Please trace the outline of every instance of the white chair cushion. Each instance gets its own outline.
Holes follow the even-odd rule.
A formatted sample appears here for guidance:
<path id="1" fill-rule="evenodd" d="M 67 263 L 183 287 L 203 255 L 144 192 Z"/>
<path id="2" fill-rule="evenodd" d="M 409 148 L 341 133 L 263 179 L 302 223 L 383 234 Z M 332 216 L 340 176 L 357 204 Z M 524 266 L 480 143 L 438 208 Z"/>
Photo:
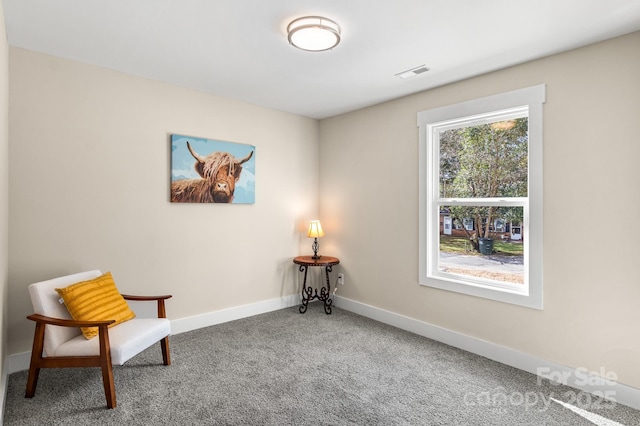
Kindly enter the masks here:
<path id="1" fill-rule="evenodd" d="M 167 336 L 171 333 L 169 320 L 165 318 L 140 319 L 136 318 L 117 325 L 109 329 L 109 336 L 111 351 L 112 365 L 123 365 L 126 361 L 160 340 Z M 99 355 L 99 341 L 98 336 L 88 340 L 81 334 L 57 347 L 53 356 L 82 356 Z"/>
<path id="2" fill-rule="evenodd" d="M 93 270 L 44 281 L 32 284 L 28 287 L 33 307 L 35 313 L 55 318 L 64 319 L 72 319 L 65 305 L 59 302 L 60 297 L 54 288 L 63 288 L 75 283 L 92 279 L 102 275 L 101 271 L 97 270 Z M 82 337 L 80 329 L 75 327 L 63 327 L 47 325 L 46 327 L 44 345 L 44 351 L 46 355 L 53 356 L 57 347 L 65 342 L 78 336 Z"/>

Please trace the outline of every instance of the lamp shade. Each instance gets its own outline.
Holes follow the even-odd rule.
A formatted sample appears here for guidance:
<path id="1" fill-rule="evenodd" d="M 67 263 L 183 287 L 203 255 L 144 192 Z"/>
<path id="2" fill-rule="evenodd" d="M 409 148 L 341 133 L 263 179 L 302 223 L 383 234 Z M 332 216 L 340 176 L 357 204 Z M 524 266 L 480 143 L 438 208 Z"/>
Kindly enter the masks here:
<path id="1" fill-rule="evenodd" d="M 307 16 L 296 19 L 287 26 L 288 39 L 291 44 L 300 49 L 310 51 L 323 51 L 331 49 L 338 45 L 340 41 L 340 26 L 332 20 L 318 16 Z"/>
<path id="2" fill-rule="evenodd" d="M 322 237 L 324 236 L 324 232 L 322 228 L 321 224 L 319 220 L 314 220 L 310 222 L 307 237 L 312 238 L 317 238 Z"/>

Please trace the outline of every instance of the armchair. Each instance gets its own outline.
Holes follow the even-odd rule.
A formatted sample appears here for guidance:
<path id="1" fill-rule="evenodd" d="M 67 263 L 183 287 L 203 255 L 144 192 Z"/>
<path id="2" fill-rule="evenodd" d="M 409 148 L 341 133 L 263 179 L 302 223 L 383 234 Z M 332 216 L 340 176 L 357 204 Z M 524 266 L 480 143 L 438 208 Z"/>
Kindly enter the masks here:
<path id="1" fill-rule="evenodd" d="M 112 365 L 121 365 L 155 343 L 160 342 L 164 365 L 170 365 L 170 353 L 168 337 L 171 333 L 169 321 L 166 317 L 165 300 L 173 296 L 169 295 L 151 297 L 122 295 L 125 300 L 144 301 L 157 301 L 158 318 L 135 318 L 108 328 L 116 320 L 88 321 L 74 321 L 64 304 L 60 303 L 56 288 L 62 288 L 78 282 L 91 280 L 103 274 L 98 269 L 44 281 L 29 285 L 29 292 L 35 313 L 26 317 L 36 323 L 25 397 L 30 398 L 34 396 L 41 367 L 42 368 L 101 367 L 107 408 L 116 408 L 116 400 Z M 98 336 L 88 340 L 82 335 L 80 327 L 98 327 Z"/>

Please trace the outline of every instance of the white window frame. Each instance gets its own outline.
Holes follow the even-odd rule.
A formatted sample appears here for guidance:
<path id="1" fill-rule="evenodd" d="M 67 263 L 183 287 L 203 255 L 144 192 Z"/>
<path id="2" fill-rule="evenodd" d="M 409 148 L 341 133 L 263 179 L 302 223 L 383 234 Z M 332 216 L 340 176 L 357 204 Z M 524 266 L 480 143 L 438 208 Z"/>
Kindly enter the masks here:
<path id="1" fill-rule="evenodd" d="M 419 141 L 419 283 L 426 286 L 494 300 L 537 309 L 543 309 L 543 172 L 543 105 L 546 95 L 545 84 L 526 88 L 420 112 L 418 113 Z M 522 226 L 525 237 L 524 258 L 525 285 L 506 285 L 476 278 L 444 273 L 438 270 L 439 242 L 439 206 L 454 200 L 439 198 L 439 156 L 437 139 L 439 130 L 456 127 L 456 122 L 462 123 L 473 122 L 485 119 L 489 122 L 498 121 L 491 117 L 500 112 L 498 118 L 509 112 L 520 113 L 524 110 L 528 111 L 528 188 L 527 197 L 482 200 L 482 205 L 492 204 L 521 206 L 526 209 Z"/>

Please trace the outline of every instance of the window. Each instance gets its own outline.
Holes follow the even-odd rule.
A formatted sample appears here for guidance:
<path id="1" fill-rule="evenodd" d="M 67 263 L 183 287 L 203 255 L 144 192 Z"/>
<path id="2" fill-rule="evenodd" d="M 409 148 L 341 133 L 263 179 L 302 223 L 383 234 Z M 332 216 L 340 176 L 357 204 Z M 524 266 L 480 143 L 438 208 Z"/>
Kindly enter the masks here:
<path id="1" fill-rule="evenodd" d="M 421 112 L 418 116 L 420 155 L 420 209 L 419 282 L 423 285 L 529 307 L 542 310 L 542 105 L 545 100 L 545 85 L 541 85 Z M 443 232 L 440 224 L 443 213 L 452 219 L 454 229 Z"/>

